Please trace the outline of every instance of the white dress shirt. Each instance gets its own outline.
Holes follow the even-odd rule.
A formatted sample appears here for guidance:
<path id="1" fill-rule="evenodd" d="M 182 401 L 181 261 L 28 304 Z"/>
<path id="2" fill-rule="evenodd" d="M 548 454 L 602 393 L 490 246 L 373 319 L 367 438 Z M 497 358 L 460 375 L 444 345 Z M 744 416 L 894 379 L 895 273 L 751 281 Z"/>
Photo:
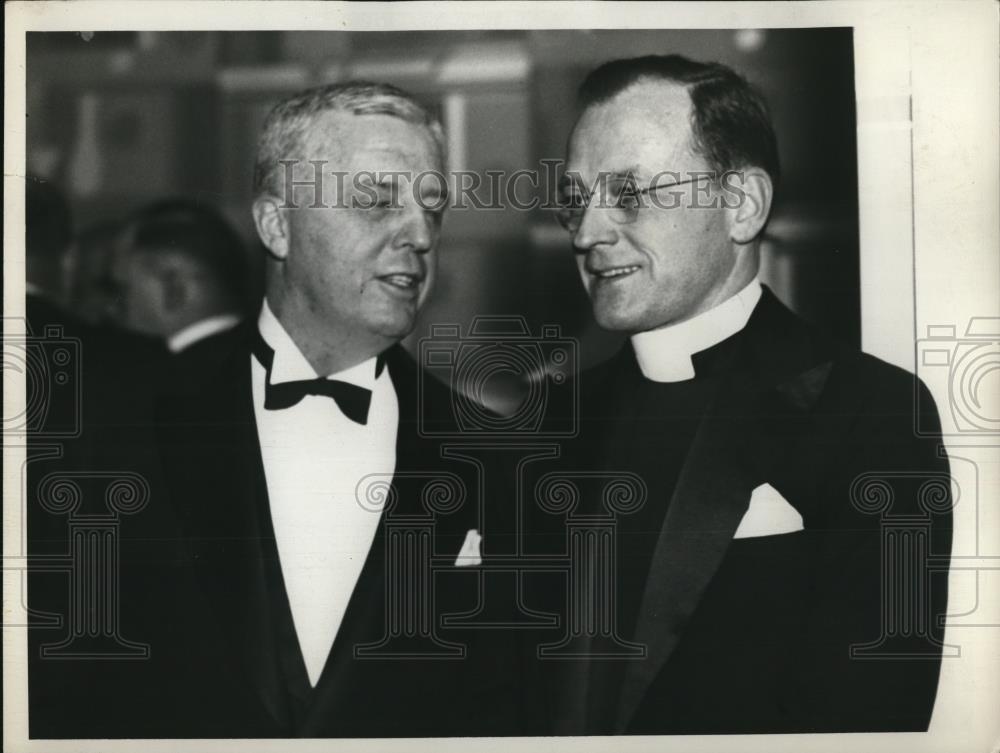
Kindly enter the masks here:
<path id="1" fill-rule="evenodd" d="M 331 397 L 308 395 L 292 407 L 276 410 L 264 409 L 266 371 L 256 358 L 252 358 L 252 383 L 254 407 L 272 520 L 283 577 L 300 647 L 312 686 L 316 685 L 343 618 L 353 590 L 377 530 L 380 513 L 362 508 L 355 496 L 359 481 L 369 474 L 389 474 L 394 472 L 399 403 L 387 368 L 376 378 L 376 357 L 327 377 L 361 386 L 372 391 L 367 424 L 361 425 L 345 417 Z M 265 302 L 258 323 L 261 335 L 274 352 L 270 383 L 314 379 L 318 376 Z"/>
<path id="2" fill-rule="evenodd" d="M 656 382 L 677 382 L 692 379 L 696 375 L 691 356 L 713 346 L 742 330 L 746 325 L 762 294 L 762 289 L 758 279 L 754 278 L 746 287 L 716 307 L 681 322 L 633 335 L 631 340 L 640 369 L 646 378 Z"/>
<path id="3" fill-rule="evenodd" d="M 222 314 L 205 318 L 183 328 L 167 338 L 167 348 L 172 353 L 179 353 L 197 342 L 215 334 L 234 328 L 240 322 L 240 317 L 235 314 Z"/>

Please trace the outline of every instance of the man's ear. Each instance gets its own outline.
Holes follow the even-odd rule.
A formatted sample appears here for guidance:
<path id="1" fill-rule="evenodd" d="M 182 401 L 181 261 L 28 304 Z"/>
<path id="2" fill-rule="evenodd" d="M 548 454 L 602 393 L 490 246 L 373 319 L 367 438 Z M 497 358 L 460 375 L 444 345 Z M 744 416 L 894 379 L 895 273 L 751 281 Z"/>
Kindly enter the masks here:
<path id="1" fill-rule="evenodd" d="M 761 233 L 770 213 L 773 196 L 773 184 L 767 172 L 757 167 L 749 167 L 727 173 L 723 181 L 723 188 L 726 194 L 723 200 L 729 214 L 730 237 L 735 243 L 742 244 L 750 243 Z"/>
<path id="2" fill-rule="evenodd" d="M 260 239 L 271 255 L 277 259 L 284 260 L 287 256 L 289 248 L 289 231 L 287 215 L 276 197 L 265 194 L 255 199 L 252 210 L 256 230 Z"/>

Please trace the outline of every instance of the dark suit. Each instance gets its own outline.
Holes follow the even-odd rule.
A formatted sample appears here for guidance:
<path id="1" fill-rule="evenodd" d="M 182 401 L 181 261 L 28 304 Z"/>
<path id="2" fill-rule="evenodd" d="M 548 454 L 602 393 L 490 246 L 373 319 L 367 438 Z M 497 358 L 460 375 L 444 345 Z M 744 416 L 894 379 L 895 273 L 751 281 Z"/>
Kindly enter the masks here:
<path id="1" fill-rule="evenodd" d="M 180 378 L 173 369 L 184 367 L 177 359 L 165 372 L 174 384 L 162 386 L 151 418 L 135 415 L 140 430 L 132 447 L 115 443 L 118 466 L 134 467 L 137 458 L 158 461 L 145 473 L 152 496 L 145 510 L 122 521 L 119 532 L 120 632 L 127 640 L 149 647 L 148 655 L 128 659 L 40 660 L 33 671 L 31 733 L 33 737 L 363 737 L 527 734 L 539 730 L 541 707 L 521 690 L 535 685 L 524 678 L 518 635 L 441 627 L 443 615 L 474 610 L 478 599 L 476 569 L 452 566 L 469 529 L 478 528 L 488 542 L 475 466 L 442 459 L 439 442 L 422 439 L 417 428 L 419 400 L 424 421 L 451 422 L 451 392 L 429 376 L 418 393 L 418 367 L 398 345 L 387 353 L 387 366 L 397 393 L 399 412 L 395 474 L 385 511 L 323 673 L 314 690 L 309 686 L 282 580 L 256 430 L 251 389 L 249 326 L 212 338 L 217 366 L 212 373 Z M 429 576 L 412 566 L 404 567 L 395 605 L 396 641 L 389 642 L 387 577 L 390 543 L 430 547 L 435 571 Z M 434 600 L 421 615 L 413 612 L 416 593 L 430 596 L 428 577 L 433 579 Z M 447 656 L 427 656 L 428 642 L 419 638 L 431 628 L 442 645 L 429 648 Z M 57 597 L 54 611 L 66 611 L 66 590 L 46 589 Z M 354 655 L 358 646 L 369 646 L 366 659 Z M 428 513 L 427 498 L 438 507 Z M 508 501 L 500 494 L 492 505 Z"/>
<path id="2" fill-rule="evenodd" d="M 28 601 L 31 612 L 28 645 L 29 732 L 32 738 L 128 736 L 143 729 L 140 720 L 158 708 L 157 682 L 150 673 L 157 663 L 144 658 L 150 635 L 144 620 L 143 601 L 148 598 L 151 568 L 169 530 L 171 516 L 161 495 L 145 493 L 157 487 L 157 462 L 153 444 L 151 399 L 167 361 L 167 352 L 157 340 L 86 325 L 37 296 L 28 295 L 25 307 L 37 364 L 47 363 L 46 378 L 33 381 L 45 406 L 28 436 L 25 501 L 29 558 Z M 96 576 L 101 587 L 90 591 Z"/>
<path id="3" fill-rule="evenodd" d="M 645 479 L 651 494 L 641 515 L 654 527 L 644 541 L 633 527 L 633 544 L 619 547 L 617 589 L 621 638 L 646 646 L 645 659 L 553 663 L 549 668 L 557 705 L 553 730 L 562 734 L 880 731 L 926 730 L 934 703 L 941 655 L 942 618 L 946 601 L 946 572 L 930 576 L 898 569 L 896 554 L 912 565 L 928 552 L 946 563 L 952 543 L 948 467 L 939 442 L 915 437 L 913 410 L 917 393 L 933 405 L 922 384 L 906 372 L 823 338 L 786 309 L 767 289 L 744 330 L 695 358 L 695 386 L 655 385 L 642 377 L 630 346 L 609 362 L 581 376 L 582 426 L 580 440 L 566 452 L 573 467 L 635 472 Z M 802 517 L 803 531 L 753 538 L 732 538 L 756 488 L 769 483 Z M 901 577 L 885 594 L 906 594 L 883 619 L 882 572 Z M 852 657 L 850 647 L 879 642 L 885 625 L 890 635 L 880 649 Z M 676 401 L 670 416 L 658 413 L 657 390 Z M 892 498 L 880 514 L 877 503 Z"/>
<path id="4" fill-rule="evenodd" d="M 477 597 L 475 572 L 451 566 L 469 529 L 483 528 L 474 467 L 441 459 L 440 443 L 419 436 L 418 399 L 428 420 L 451 420 L 450 391 L 430 379 L 418 395 L 418 367 L 399 346 L 389 349 L 386 363 L 398 396 L 400 414 L 393 485 L 396 506 L 388 504 L 317 688 L 310 690 L 281 577 L 254 417 L 247 328 L 233 334 L 231 355 L 197 395 L 161 401 L 159 442 L 165 478 L 192 568 L 178 567 L 178 576 L 192 580 L 181 592 L 188 600 L 164 644 L 177 651 L 181 672 L 169 673 L 168 683 L 182 697 L 194 681 L 211 686 L 210 702 L 180 700 L 167 736 L 194 734 L 227 737 L 340 737 L 486 735 L 511 734 L 524 728 L 533 709 L 522 708 L 516 643 L 510 635 L 441 629 L 442 614 L 474 609 Z M 387 614 L 392 596 L 385 585 L 390 527 L 424 525 L 433 523 L 433 538 L 423 540 L 436 557 L 435 596 L 423 624 L 447 643 L 448 657 L 390 656 L 359 658 L 354 651 L 359 645 L 377 646 L 388 634 Z M 430 514 L 422 501 L 435 495 L 430 482 L 457 480 L 467 497 L 461 505 Z M 404 573 L 398 610 L 411 609 L 407 600 L 428 587 L 411 568 Z M 427 643 L 405 638 L 383 648 L 387 651 L 422 651 Z M 419 547 L 420 535 L 411 533 L 393 541 Z"/>
<path id="5" fill-rule="evenodd" d="M 186 394 L 195 393 L 213 378 L 231 354 L 238 333 L 249 325 L 245 321 L 235 327 L 211 334 L 192 343 L 179 352 L 171 354 L 169 374 L 169 392 L 176 394 Z"/>

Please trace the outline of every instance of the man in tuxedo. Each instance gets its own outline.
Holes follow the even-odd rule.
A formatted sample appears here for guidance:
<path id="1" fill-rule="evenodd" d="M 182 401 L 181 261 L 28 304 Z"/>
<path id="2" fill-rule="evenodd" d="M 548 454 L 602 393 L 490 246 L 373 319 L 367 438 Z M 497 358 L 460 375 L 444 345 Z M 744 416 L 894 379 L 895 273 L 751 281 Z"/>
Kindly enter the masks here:
<path id="1" fill-rule="evenodd" d="M 209 373 L 184 376 L 158 361 L 157 373 L 135 387 L 159 386 L 152 419 L 137 407 L 121 427 L 134 441 L 97 442 L 101 460 L 88 460 L 80 483 L 88 517 L 68 525 L 100 524 L 107 535 L 98 560 L 82 545 L 73 552 L 76 576 L 38 574 L 61 582 L 31 591 L 35 607 L 63 617 L 62 624 L 32 634 L 31 736 L 36 738 L 497 736 L 538 729 L 513 639 L 506 635 L 444 626 L 446 614 L 474 612 L 479 602 L 477 570 L 490 537 L 476 466 L 447 458 L 430 434 L 453 433 L 451 391 L 421 370 L 400 345 L 432 289 L 443 205 L 442 128 L 412 96 L 385 84 L 345 83 L 306 91 L 279 103 L 264 123 L 257 154 L 253 216 L 267 255 L 265 296 L 253 321 L 211 338 L 218 352 Z M 63 531 L 32 550 L 63 566 L 68 542 L 84 541 Z M 65 512 L 74 495 L 55 487 L 45 494 L 47 509 Z M 130 473 L 131 487 L 115 486 L 122 470 Z"/>
<path id="2" fill-rule="evenodd" d="M 582 281 L 600 326 L 629 334 L 630 340 L 614 358 L 580 377 L 582 431 L 570 461 L 574 468 L 639 475 L 645 484 L 646 502 L 638 511 L 618 518 L 617 562 L 611 563 L 615 641 L 640 648 L 637 655 L 560 664 L 556 731 L 568 734 L 895 731 L 927 729 L 933 707 L 941 658 L 947 563 L 951 535 L 949 467 L 938 439 L 915 436 L 914 396 L 929 397 L 924 386 L 903 370 L 825 338 L 787 309 L 758 279 L 760 244 L 779 177 L 778 149 L 765 103 L 743 78 L 725 66 L 672 56 L 652 56 L 606 63 L 591 73 L 580 88 L 580 115 L 570 135 L 559 219 L 570 235 Z M 927 555 L 939 564 L 932 578 Z"/>
<path id="3" fill-rule="evenodd" d="M 425 373 L 401 347 L 433 287 L 444 201 L 442 128 L 408 93 L 383 84 L 343 83 L 305 91 L 278 104 L 264 123 L 257 150 L 253 219 L 266 253 L 265 296 L 253 321 L 223 337 L 221 365 L 194 392 L 161 400 L 159 416 L 161 467 L 191 572 L 163 642 L 178 667 L 166 680 L 179 704 L 162 728 L 168 736 L 269 737 L 356 737 L 509 734 L 531 730 L 512 642 L 502 635 L 442 628 L 443 615 L 475 609 L 484 515 L 474 466 L 445 458 L 440 442 L 426 438 L 427 422 L 451 423 L 452 393 Z"/>

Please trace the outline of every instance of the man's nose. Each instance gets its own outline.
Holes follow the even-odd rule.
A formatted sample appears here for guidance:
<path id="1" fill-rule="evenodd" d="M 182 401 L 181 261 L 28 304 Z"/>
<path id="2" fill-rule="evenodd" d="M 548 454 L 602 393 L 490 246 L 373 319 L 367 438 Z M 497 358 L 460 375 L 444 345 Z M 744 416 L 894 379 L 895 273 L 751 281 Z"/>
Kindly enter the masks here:
<path id="1" fill-rule="evenodd" d="M 394 240 L 394 246 L 398 248 L 408 248 L 417 253 L 427 253 L 432 249 L 435 239 L 436 232 L 433 218 L 419 206 L 413 206 L 404 209 L 406 216 Z"/>
<path id="2" fill-rule="evenodd" d="M 614 245 L 617 241 L 617 226 L 611 221 L 609 209 L 600 206 L 600 197 L 594 197 L 584 212 L 578 229 L 572 238 L 573 245 L 578 252 L 585 252 L 597 245 Z"/>

